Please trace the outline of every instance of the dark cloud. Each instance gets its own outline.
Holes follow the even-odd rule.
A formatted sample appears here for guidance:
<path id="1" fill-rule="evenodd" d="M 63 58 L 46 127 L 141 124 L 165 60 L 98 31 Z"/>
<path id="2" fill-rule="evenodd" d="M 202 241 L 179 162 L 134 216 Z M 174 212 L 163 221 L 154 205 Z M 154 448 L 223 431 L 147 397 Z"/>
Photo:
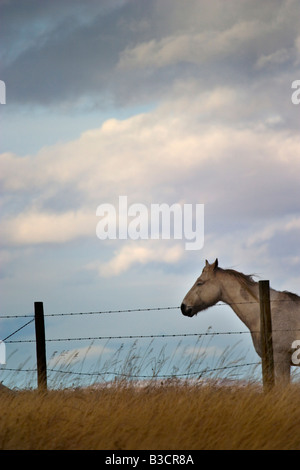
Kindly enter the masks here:
<path id="1" fill-rule="evenodd" d="M 267 76 L 272 79 L 285 71 L 288 65 L 290 70 L 296 70 L 295 59 L 295 40 L 297 36 L 297 2 L 291 1 L 241 2 L 234 1 L 222 2 L 189 2 L 183 9 L 182 2 L 149 0 L 63 1 L 40 2 L 35 0 L 25 2 L 11 1 L 0 4 L 2 11 L 1 41 L 3 47 L 1 75 L 8 85 L 10 103 L 20 103 L 50 105 L 77 104 L 85 99 L 93 106 L 100 107 L 113 102 L 123 106 L 159 99 L 164 96 L 176 81 L 197 78 L 201 87 L 208 88 L 220 84 L 244 84 L 245 88 L 252 80 Z M 161 55 L 158 61 L 153 54 L 136 57 L 150 42 L 154 42 L 154 52 Z M 119 67 L 121 59 L 127 51 L 133 62 L 126 67 Z M 173 40 L 175 49 L 167 52 L 169 59 L 164 63 L 165 44 L 171 46 Z M 184 38 L 186 46 L 181 57 L 180 50 Z M 204 59 L 201 54 L 201 47 L 205 53 Z M 143 67 L 137 65 L 139 60 Z"/>
<path id="2" fill-rule="evenodd" d="M 7 57 L 7 65 L 2 69 L 2 74 L 9 87 L 11 101 L 46 104 L 75 100 L 82 95 L 88 94 L 92 91 L 105 89 L 109 73 L 118 57 L 119 41 L 122 35 L 118 36 L 114 28 L 116 11 L 112 7 L 108 8 L 108 2 L 85 2 L 85 8 L 81 2 L 47 2 L 45 9 L 41 8 L 41 3 L 31 1 L 25 10 L 23 19 L 18 7 L 11 5 L 8 11 L 8 22 L 13 21 L 13 13 L 16 13 L 19 30 L 11 45 L 11 28 L 4 31 L 4 41 L 12 52 L 11 57 Z M 114 6 L 122 9 L 122 2 L 113 2 Z M 33 9 L 34 15 L 30 15 Z"/>

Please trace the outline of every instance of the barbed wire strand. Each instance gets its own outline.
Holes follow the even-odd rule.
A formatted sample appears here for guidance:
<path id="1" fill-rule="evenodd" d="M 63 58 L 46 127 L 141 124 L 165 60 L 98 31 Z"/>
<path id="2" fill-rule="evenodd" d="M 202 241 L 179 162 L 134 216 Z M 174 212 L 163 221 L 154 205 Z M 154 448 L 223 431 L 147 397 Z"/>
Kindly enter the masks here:
<path id="1" fill-rule="evenodd" d="M 197 337 L 208 336 L 233 335 L 260 333 L 259 331 L 242 330 L 244 331 L 232 331 L 216 332 L 188 333 L 162 334 L 140 335 L 136 335 L 102 336 L 98 336 L 66 338 L 55 338 L 45 339 L 46 342 L 60 342 L 83 341 L 105 340 L 120 339 L 134 339 L 157 338 L 186 337 L 197 336 Z M 7 344 L 18 343 L 32 343 L 36 341 L 35 339 L 25 339 L 21 340 L 14 340 L 6 341 Z M 273 330 L 272 333 L 281 332 L 291 332 L 300 331 L 300 329 L 281 329 L 279 330 Z M 20 328 L 21 329 L 28 324 L 32 322 L 30 320 L 27 324 Z"/>
<path id="2" fill-rule="evenodd" d="M 250 362 L 252 363 L 238 364 L 209 369 L 206 368 L 200 371 L 194 372 L 183 373 L 173 374 L 169 374 L 135 375 L 131 375 L 131 374 L 112 371 L 92 372 L 82 372 L 66 371 L 59 369 L 54 369 L 48 368 L 47 370 L 48 372 L 59 373 L 68 375 L 89 376 L 97 376 L 110 375 L 121 376 L 131 378 L 154 378 L 152 379 L 161 378 L 170 378 L 187 377 L 191 375 L 197 375 L 201 376 L 202 374 L 217 371 L 229 369 L 249 366 L 260 365 L 260 362 Z M 23 372 L 37 372 L 37 369 L 23 369 L 5 368 L 0 370 L 4 371 Z"/>
<path id="3" fill-rule="evenodd" d="M 109 336 L 83 337 L 65 338 L 53 338 L 44 340 L 47 342 L 82 341 L 100 340 L 121 339 L 132 339 L 155 338 L 182 337 L 199 336 L 197 337 L 204 336 L 224 335 L 245 334 L 250 334 L 250 331 L 229 331 L 225 332 L 215 332 L 193 333 L 187 333 L 165 334 L 139 335 L 131 335 Z M 35 342 L 35 339 L 25 339 L 23 340 L 15 340 L 7 341 L 7 343 L 28 343 Z"/>
<path id="4" fill-rule="evenodd" d="M 31 318 L 35 317 L 31 314 L 22 314 L 18 315 L 0 315 L 0 319 L 10 319 L 27 318 Z"/>
<path id="5" fill-rule="evenodd" d="M 175 334 L 140 335 L 106 336 L 93 337 L 61 338 L 46 339 L 47 342 L 80 341 L 87 341 L 105 339 L 105 340 L 116 339 L 160 338 L 202 336 L 232 335 L 241 334 L 249 334 L 254 332 L 246 331 L 227 331 L 225 332 L 215 332 Z M 238 364 L 210 369 L 205 369 L 201 371 L 178 374 L 146 375 L 132 375 L 124 373 L 112 372 L 102 372 L 92 373 L 65 371 L 54 369 L 48 369 L 49 372 L 78 375 L 93 376 L 114 375 L 135 378 L 171 378 L 198 375 L 200 376 L 205 373 L 229 369 L 254 365 L 258 365 L 260 363 L 249 363 L 245 364 Z M 179 306 L 168 306 L 166 307 L 158 307 L 116 310 L 109 310 L 85 312 L 78 312 L 56 313 L 45 314 L 46 317 L 104 314 L 117 313 L 144 312 L 166 310 L 179 309 Z M 0 318 L 4 319 L 21 318 L 30 318 L 30 320 L 3 339 L 7 343 L 30 343 L 35 342 L 35 339 L 19 340 L 14 340 L 6 341 L 11 337 L 34 321 L 33 315 L 2 315 Z M 249 302 L 243 302 L 227 304 L 225 303 L 219 303 L 215 306 L 227 306 L 247 304 L 256 304 L 260 302 L 253 301 Z M 26 372 L 36 372 L 36 369 L 18 369 L 4 368 L 3 371 Z M 287 302 L 285 301 L 296 302 L 292 299 L 281 299 L 274 302 Z M 280 330 L 283 331 L 292 331 L 290 330 Z"/>
<path id="6" fill-rule="evenodd" d="M 180 309 L 180 306 L 167 306 L 163 307 L 139 308 L 134 309 L 114 310 L 93 311 L 87 312 L 77 312 L 57 313 L 53 313 L 45 314 L 45 317 L 66 316 L 84 315 L 103 314 L 124 313 L 137 312 L 158 311 L 163 310 L 167 310 Z M 230 307 L 236 305 L 259 304 L 259 301 L 245 301 L 247 302 L 242 302 L 228 303 L 220 302 L 214 305 L 215 307 L 228 306 Z M 292 299 L 280 299 L 278 300 L 272 300 L 269 302 L 296 302 Z"/>
<path id="7" fill-rule="evenodd" d="M 227 369 L 242 367 L 254 365 L 261 365 L 257 362 L 254 363 L 238 364 L 221 367 L 210 369 L 204 369 L 201 371 L 184 373 L 172 374 L 135 375 L 117 372 L 111 372 L 107 371 L 101 372 L 81 372 L 65 371 L 57 369 L 48 369 L 49 371 L 57 373 L 80 375 L 90 376 L 113 375 L 122 376 L 130 378 L 172 378 L 188 376 L 193 375 L 199 375 L 210 372 L 218 371 L 222 370 Z"/>
<path id="8" fill-rule="evenodd" d="M 110 310 L 97 311 L 81 312 L 76 312 L 54 313 L 50 313 L 43 315 L 46 317 L 64 316 L 87 315 L 101 314 L 120 313 L 138 312 L 155 311 L 165 310 L 180 309 L 180 306 L 167 306 L 165 307 L 161 307 L 139 308 L 128 309 Z M 215 305 L 216 307 L 225 306 L 243 305 L 252 304 L 259 304 L 259 301 L 247 301 L 243 302 L 228 303 L 220 302 Z M 34 316 L 31 314 L 22 314 L 20 315 L 0 315 L 0 319 L 28 318 L 32 318 Z M 295 302 L 300 301 L 300 296 L 299 299 L 278 299 L 270 300 L 271 303 L 282 302 Z"/>
<path id="9" fill-rule="evenodd" d="M 34 318 L 33 318 L 22 326 L 20 327 L 1 341 L 5 342 L 8 338 L 9 338 L 21 330 L 34 321 Z"/>

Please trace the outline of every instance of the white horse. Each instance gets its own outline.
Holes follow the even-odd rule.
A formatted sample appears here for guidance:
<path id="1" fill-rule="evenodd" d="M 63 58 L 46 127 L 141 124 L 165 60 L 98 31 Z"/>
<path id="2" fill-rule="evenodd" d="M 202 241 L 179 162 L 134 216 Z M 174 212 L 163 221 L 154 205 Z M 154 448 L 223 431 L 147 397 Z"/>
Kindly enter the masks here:
<path id="1" fill-rule="evenodd" d="M 259 284 L 250 276 L 231 269 L 223 269 L 218 266 L 218 259 L 213 263 L 209 265 L 208 260 L 200 276 L 184 298 L 181 307 L 183 315 L 190 317 L 207 308 L 215 305 L 218 301 L 222 301 L 230 306 L 241 320 L 249 328 L 256 353 L 261 357 L 260 321 Z M 292 355 L 295 349 L 292 345 L 295 340 L 300 340 L 300 297 L 295 294 L 286 291 L 280 292 L 270 288 L 270 295 L 272 326 L 273 352 L 276 383 L 288 383 L 290 379 L 290 365 L 299 365 L 292 361 Z"/>

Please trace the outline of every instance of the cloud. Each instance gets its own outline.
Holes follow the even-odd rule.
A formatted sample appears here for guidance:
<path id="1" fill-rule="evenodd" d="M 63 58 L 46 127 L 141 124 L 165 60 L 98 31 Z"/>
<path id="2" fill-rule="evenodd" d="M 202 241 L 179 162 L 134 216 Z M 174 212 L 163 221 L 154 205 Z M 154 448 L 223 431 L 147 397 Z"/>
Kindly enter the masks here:
<path id="1" fill-rule="evenodd" d="M 235 150 L 238 146 L 244 155 L 251 155 L 247 144 L 251 144 L 251 151 L 274 151 L 275 164 L 281 161 L 289 161 L 297 165 L 296 153 L 299 142 L 298 136 L 285 131 L 273 133 L 274 114 L 258 120 L 256 114 L 249 126 L 235 125 L 241 118 L 246 118 L 240 102 L 246 103 L 249 98 L 248 90 L 217 87 L 210 92 L 197 93 L 191 97 L 190 93 L 178 95 L 178 91 L 153 111 L 122 120 L 112 119 L 105 121 L 101 127 L 84 132 L 78 139 L 65 143 L 42 148 L 37 154 L 23 157 L 7 153 L 1 154 L 1 184 L 6 191 L 27 191 L 38 190 L 45 193 L 51 187 L 55 191 L 60 186 L 65 188 L 75 185 L 77 190 L 95 195 L 96 191 L 101 192 L 101 185 L 105 184 L 105 191 L 113 184 L 123 185 L 129 182 L 137 187 L 150 183 L 170 180 L 180 172 L 190 173 L 190 169 L 204 165 L 213 158 L 217 161 L 230 158 L 227 151 Z M 229 121 L 229 125 L 224 124 L 224 116 Z M 280 117 L 276 116 L 275 122 L 280 122 Z M 259 135 L 259 140 L 255 139 L 254 135 Z M 188 109 L 188 113 L 183 112 Z"/>
<path id="2" fill-rule="evenodd" d="M 3 245 L 32 245 L 50 243 L 63 243 L 84 236 L 90 236 L 95 226 L 95 219 L 94 215 L 82 211 L 76 212 L 65 212 L 62 214 L 49 213 L 43 212 L 30 211 L 21 213 L 4 221 L 0 231 Z"/>
<path id="3" fill-rule="evenodd" d="M 32 103 L 44 106 L 55 106 L 56 111 L 64 112 L 76 109 L 107 108 L 112 104 L 129 105 L 161 99 L 169 89 L 170 84 L 193 75 L 203 79 L 201 86 L 208 90 L 211 84 L 231 81 L 249 83 L 253 71 L 263 72 L 269 63 L 275 63 L 283 68 L 289 55 L 295 55 L 295 39 L 299 33 L 297 19 L 298 5 L 296 0 L 264 2 L 264 9 L 258 1 L 248 1 L 241 3 L 236 0 L 224 3 L 217 0 L 208 5 L 193 1 L 188 3 L 182 12 L 182 4 L 178 1 L 158 3 L 140 0 L 138 8 L 136 0 L 115 0 L 100 2 L 89 0 L 84 3 L 73 2 L 62 5 L 55 0 L 42 8 L 37 1 L 32 0 L 27 8 L 22 8 L 14 1 L 2 6 L 3 27 L 1 31 L 4 54 L 2 58 L 4 79 L 8 85 L 10 103 Z M 226 72 L 220 80 L 220 72 L 225 66 Z M 59 7 L 60 15 L 55 13 Z"/>
<path id="4" fill-rule="evenodd" d="M 43 147 L 35 154 L 26 153 L 24 157 L 9 151 L 0 155 L 0 183 L 4 193 L 1 203 L 2 216 L 1 237 L 6 247 L 24 247 L 51 243 L 60 244 L 83 238 L 96 241 L 96 207 L 104 202 L 117 205 L 119 195 L 128 195 L 128 203 L 205 203 L 205 249 L 212 254 L 216 251 L 231 252 L 233 258 L 242 257 L 246 248 L 253 256 L 266 254 L 274 240 L 292 236 L 291 231 L 277 229 L 285 216 L 297 227 L 300 200 L 298 178 L 300 145 L 296 106 L 291 105 L 291 85 L 299 53 L 299 38 L 296 1 L 265 1 L 263 9 L 259 1 L 214 1 L 204 7 L 198 1 L 190 1 L 183 11 L 181 2 L 140 2 L 140 9 L 135 1 L 92 2 L 62 6 L 61 16 L 54 15 L 59 5 L 56 0 L 42 9 L 32 0 L 29 10 L 17 10 L 15 1 L 7 3 L 6 14 L 9 20 L 2 31 L 5 45 L 12 41 L 4 62 L 4 75 L 13 103 L 37 103 L 49 108 L 55 103 L 55 114 L 72 113 L 78 102 L 88 104 L 81 116 L 84 131 L 79 137 Z M 131 267 L 160 262 L 170 267 L 183 261 L 184 253 L 170 244 L 166 250 L 153 248 L 151 241 L 133 247 L 128 241 L 113 254 L 114 244 L 102 244 L 101 260 L 94 263 L 93 268 L 102 275 L 116 275 L 127 272 Z M 102 124 L 95 118 L 94 128 L 86 125 L 85 117 L 90 105 L 95 109 L 104 103 L 113 106 Z M 144 106 L 150 102 L 151 110 L 146 112 L 128 111 L 124 119 L 117 119 L 116 104 Z M 21 26 L 14 37 L 15 23 Z M 181 6 L 180 15 L 174 11 Z"/>
<path id="5" fill-rule="evenodd" d="M 166 37 L 160 40 L 151 39 L 153 40 L 138 45 L 133 48 L 127 48 L 120 54 L 119 68 L 125 68 L 140 67 L 144 68 L 151 67 L 163 67 L 182 62 L 188 62 L 198 64 L 202 64 L 209 60 L 213 59 L 224 58 L 229 55 L 231 56 L 246 43 L 255 38 L 262 33 L 262 25 L 254 21 L 237 23 L 224 31 L 212 30 L 201 33 L 192 33 Z"/>
<path id="6" fill-rule="evenodd" d="M 264 227 L 253 233 L 248 237 L 248 245 L 254 245 L 261 242 L 265 242 L 276 236 L 278 234 L 285 234 L 290 232 L 296 230 L 296 231 L 300 229 L 300 216 L 292 216 L 284 217 L 274 221 L 269 221 Z"/>
<path id="7" fill-rule="evenodd" d="M 63 103 L 77 104 L 81 97 L 102 89 L 105 93 L 107 80 L 111 73 L 120 45 L 119 41 L 124 42 L 125 27 L 118 27 L 117 22 L 121 15 L 124 4 L 132 2 L 124 0 L 106 0 L 99 2 L 89 0 L 83 4 L 77 1 L 61 3 L 55 0 L 49 4 L 41 6 L 36 0 L 30 0 L 29 4 L 24 8 L 14 1 L 2 6 L 1 16 L 5 18 L 4 22 L 5 26 L 1 32 L 4 53 L 2 57 L 4 79 L 10 85 L 10 103 L 33 103 L 48 106 L 55 102 L 55 107 Z M 101 103 L 105 102 L 105 97 L 101 96 Z"/>
<path id="8" fill-rule="evenodd" d="M 295 40 L 296 55 L 296 59 L 295 64 L 298 65 L 299 65 L 300 61 L 300 34 Z"/>
<path id="9" fill-rule="evenodd" d="M 281 49 L 280 49 L 275 52 L 268 55 L 263 55 L 257 60 L 256 65 L 257 69 L 261 69 L 264 67 L 274 64 L 276 65 L 285 63 L 286 62 L 291 59 L 291 54 L 287 49 L 283 48 Z"/>
<path id="10" fill-rule="evenodd" d="M 0 155 L 0 182 L 6 193 L 2 203 L 2 240 L 9 245 L 22 245 L 46 243 L 62 243 L 82 237 L 96 237 L 96 210 L 99 204 L 107 202 L 117 206 L 119 195 L 128 195 L 128 203 L 202 203 L 206 204 L 205 217 L 212 218 L 207 227 L 211 230 L 217 230 L 217 220 L 221 221 L 225 231 L 231 230 L 231 225 L 237 217 L 242 225 L 250 221 L 296 214 L 299 209 L 299 192 L 298 175 L 300 171 L 300 140 L 298 134 L 273 128 L 274 118 L 254 121 L 246 128 L 235 125 L 243 112 L 240 101 L 245 99 L 246 91 L 223 88 L 217 88 L 210 92 L 199 93 L 192 98 L 175 92 L 173 100 L 167 100 L 154 110 L 124 120 L 110 119 L 104 122 L 102 126 L 85 132 L 76 140 L 43 148 L 36 154 L 23 157 L 7 153 Z M 137 259 L 137 253 L 123 251 L 108 267 L 111 272 L 131 266 L 128 260 L 131 253 L 133 261 Z M 148 260 L 155 255 L 152 250 L 139 252 L 139 258 Z M 217 110 L 219 115 L 227 118 L 227 125 L 213 118 Z M 165 257 L 161 256 L 162 261 L 167 262 Z"/>
<path id="11" fill-rule="evenodd" d="M 65 367 L 65 370 L 72 365 L 80 363 L 85 360 L 98 359 L 105 354 L 112 354 L 114 351 L 114 349 L 106 346 L 93 344 L 86 347 L 80 347 L 73 349 L 65 350 L 58 354 L 54 354 L 49 360 L 48 366 L 51 368 Z"/>
<path id="12" fill-rule="evenodd" d="M 156 263 L 175 264 L 183 258 L 184 254 L 184 250 L 182 246 L 178 244 L 170 247 L 168 243 L 167 247 L 161 242 L 139 242 L 137 245 L 136 241 L 134 244 L 129 244 L 124 246 L 118 251 L 114 255 L 111 260 L 105 263 L 94 262 L 90 263 L 86 266 L 86 269 L 96 270 L 101 277 L 110 277 L 119 275 L 136 265 L 143 265 L 151 263 Z"/>
<path id="13" fill-rule="evenodd" d="M 224 355 L 224 350 L 217 346 L 189 346 L 183 349 L 183 355 L 186 356 L 191 356 L 191 358 L 197 358 L 202 357 L 203 359 L 209 357 L 215 357 L 222 356 L 223 353 Z"/>

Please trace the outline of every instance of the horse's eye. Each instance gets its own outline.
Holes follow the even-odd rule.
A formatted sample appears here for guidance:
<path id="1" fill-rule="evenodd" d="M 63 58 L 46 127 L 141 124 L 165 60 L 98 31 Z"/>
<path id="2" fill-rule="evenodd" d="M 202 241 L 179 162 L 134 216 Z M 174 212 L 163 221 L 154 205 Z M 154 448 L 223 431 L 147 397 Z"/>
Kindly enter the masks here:
<path id="1" fill-rule="evenodd" d="M 204 284 L 206 282 L 204 281 L 198 281 L 197 284 L 197 286 L 200 286 Z"/>

